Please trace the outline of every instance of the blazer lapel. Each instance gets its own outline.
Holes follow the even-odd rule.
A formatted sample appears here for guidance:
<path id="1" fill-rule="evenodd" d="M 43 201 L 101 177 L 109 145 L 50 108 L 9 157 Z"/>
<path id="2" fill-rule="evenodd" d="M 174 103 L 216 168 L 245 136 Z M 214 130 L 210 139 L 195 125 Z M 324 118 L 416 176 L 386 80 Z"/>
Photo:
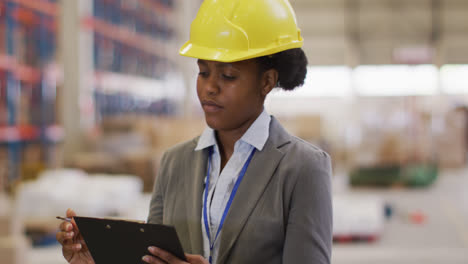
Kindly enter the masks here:
<path id="1" fill-rule="evenodd" d="M 187 209 L 187 214 L 189 229 L 189 234 L 192 250 L 191 254 L 198 254 L 203 255 L 203 242 L 201 224 L 202 192 L 203 194 L 204 181 L 207 163 L 207 154 L 206 150 L 192 151 L 193 158 L 189 158 L 193 163 L 188 164 L 186 173 L 194 175 L 185 182 L 185 194 L 182 194 L 186 197 Z M 197 139 L 195 141 L 193 148 L 195 148 Z"/>
<path id="2" fill-rule="evenodd" d="M 265 145 L 264 149 L 260 152 L 256 152 L 239 187 L 239 188 L 230 208 L 220 235 L 218 263 L 225 263 L 231 249 L 265 189 L 284 154 L 277 148 L 289 142 L 289 135 L 272 116 L 270 127 L 269 138 Z"/>

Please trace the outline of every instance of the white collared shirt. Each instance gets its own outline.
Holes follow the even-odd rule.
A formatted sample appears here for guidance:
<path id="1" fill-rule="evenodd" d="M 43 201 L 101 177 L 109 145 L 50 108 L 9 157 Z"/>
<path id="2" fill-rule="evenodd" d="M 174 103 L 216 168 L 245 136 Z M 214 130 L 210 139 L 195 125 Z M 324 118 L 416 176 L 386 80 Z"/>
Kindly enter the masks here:
<path id="1" fill-rule="evenodd" d="M 258 117 L 245 133 L 234 145 L 234 152 L 220 174 L 221 158 L 214 130 L 208 127 L 204 131 L 200 137 L 195 150 L 199 151 L 213 146 L 213 151 L 210 172 L 210 185 L 208 190 L 207 207 L 207 213 L 211 239 L 214 240 L 223 214 L 233 188 L 241 170 L 254 148 L 258 151 L 262 150 L 269 136 L 269 128 L 271 117 L 264 109 Z M 207 236 L 202 212 L 201 226 L 202 225 L 204 256 L 207 260 L 210 255 L 210 248 L 208 236 Z M 214 246 L 212 260 L 214 264 L 216 263 L 218 255 L 220 233 Z"/>

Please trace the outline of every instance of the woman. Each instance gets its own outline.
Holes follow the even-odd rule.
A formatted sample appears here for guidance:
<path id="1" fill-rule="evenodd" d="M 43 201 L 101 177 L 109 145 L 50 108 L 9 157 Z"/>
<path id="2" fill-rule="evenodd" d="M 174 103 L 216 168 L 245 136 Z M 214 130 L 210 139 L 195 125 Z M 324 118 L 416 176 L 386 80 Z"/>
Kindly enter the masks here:
<path id="1" fill-rule="evenodd" d="M 198 58 L 199 75 L 197 81 L 197 93 L 205 114 L 208 127 L 201 136 L 176 146 L 167 151 L 162 159 L 151 202 L 148 222 L 168 224 L 175 226 L 184 250 L 194 255 L 187 254 L 188 263 L 330 263 L 332 234 L 332 216 L 330 186 L 330 158 L 325 152 L 287 133 L 275 118 L 266 113 L 263 106 L 266 97 L 271 90 L 278 86 L 285 90 L 291 90 L 303 84 L 306 73 L 307 59 L 301 48 L 303 43 L 292 8 L 287 0 L 206 0 L 202 5 L 191 27 L 191 39 L 180 50 L 181 55 Z M 62 243 L 64 256 L 71 264 L 93 263 L 85 244 L 80 241 L 77 228 L 64 221 L 56 238 Z M 160 249 L 151 247 L 143 260 L 147 263 L 186 263 Z M 69 210 L 67 216 L 73 216 L 74 212 Z"/>

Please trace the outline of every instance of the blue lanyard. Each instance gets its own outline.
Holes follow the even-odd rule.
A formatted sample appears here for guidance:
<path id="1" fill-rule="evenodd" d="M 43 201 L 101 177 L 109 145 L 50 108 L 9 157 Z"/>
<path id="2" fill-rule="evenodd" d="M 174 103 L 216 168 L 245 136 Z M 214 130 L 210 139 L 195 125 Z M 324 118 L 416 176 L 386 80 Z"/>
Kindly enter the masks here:
<path id="1" fill-rule="evenodd" d="M 227 214 L 231 206 L 233 199 L 244 176 L 254 154 L 256 149 L 254 147 L 242 169 L 235 184 L 225 208 L 217 231 L 214 240 L 212 241 L 209 227 L 208 223 L 207 210 L 207 199 L 209 190 L 210 180 L 211 161 L 213 152 L 213 147 L 210 147 L 209 153 L 208 168 L 206 178 L 204 199 L 203 208 L 203 215 L 205 228 L 207 236 L 209 241 L 210 247 L 210 252 L 209 263 L 212 264 L 212 253 L 215 243 L 222 228 Z"/>

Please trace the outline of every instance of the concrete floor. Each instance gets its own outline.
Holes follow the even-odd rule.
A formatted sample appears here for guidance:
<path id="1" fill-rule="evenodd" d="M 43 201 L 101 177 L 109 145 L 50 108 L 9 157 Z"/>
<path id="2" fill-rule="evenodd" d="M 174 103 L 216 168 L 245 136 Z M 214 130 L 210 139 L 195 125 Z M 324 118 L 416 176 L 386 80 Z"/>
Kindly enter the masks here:
<path id="1" fill-rule="evenodd" d="M 336 182 L 335 191 L 342 193 L 377 196 L 394 207 L 394 216 L 386 222 L 383 233 L 378 241 L 370 244 L 363 243 L 353 244 L 334 244 L 332 264 L 443 264 L 468 264 L 468 169 L 463 170 L 446 170 L 442 172 L 438 180 L 430 188 L 413 190 L 403 189 L 361 189 L 357 190 L 347 188 L 345 184 L 340 184 L 340 178 Z M 62 259 L 60 249 L 56 247 L 35 249 L 30 252 L 29 264 L 63 264 L 67 263 Z M 412 223 L 408 218 L 408 213 L 417 210 L 423 212 L 427 217 L 426 222 L 420 225 Z M 341 179 L 342 183 L 346 179 Z"/>
<path id="2" fill-rule="evenodd" d="M 430 264 L 434 263 L 455 264 L 468 264 L 468 169 L 462 170 L 447 170 L 442 172 L 438 180 L 430 188 L 413 190 L 401 189 L 377 190 L 351 190 L 344 187 L 340 192 L 358 193 L 381 197 L 386 202 L 392 205 L 394 210 L 394 216 L 385 223 L 384 230 L 379 240 L 371 244 L 334 244 L 333 255 L 333 264 L 367 263 L 384 264 Z M 409 212 L 420 211 L 427 217 L 425 222 L 420 225 L 411 222 L 408 217 Z"/>

